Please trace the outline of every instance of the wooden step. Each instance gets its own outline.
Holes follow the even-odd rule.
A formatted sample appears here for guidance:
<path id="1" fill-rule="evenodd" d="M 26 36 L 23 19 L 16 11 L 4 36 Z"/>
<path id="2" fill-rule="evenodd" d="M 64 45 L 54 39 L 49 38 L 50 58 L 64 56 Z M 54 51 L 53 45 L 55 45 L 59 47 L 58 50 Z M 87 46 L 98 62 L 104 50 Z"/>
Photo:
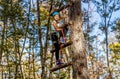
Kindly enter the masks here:
<path id="1" fill-rule="evenodd" d="M 70 41 L 64 44 L 62 44 L 62 48 L 64 48 L 68 46 L 72 45 L 72 41 Z M 55 52 L 55 48 L 54 48 L 49 52 L 54 53 Z"/>
<path id="2" fill-rule="evenodd" d="M 72 64 L 72 62 L 67 62 L 69 63 L 62 64 L 50 69 L 50 73 L 51 72 L 64 68 L 68 66 L 71 66 Z"/>

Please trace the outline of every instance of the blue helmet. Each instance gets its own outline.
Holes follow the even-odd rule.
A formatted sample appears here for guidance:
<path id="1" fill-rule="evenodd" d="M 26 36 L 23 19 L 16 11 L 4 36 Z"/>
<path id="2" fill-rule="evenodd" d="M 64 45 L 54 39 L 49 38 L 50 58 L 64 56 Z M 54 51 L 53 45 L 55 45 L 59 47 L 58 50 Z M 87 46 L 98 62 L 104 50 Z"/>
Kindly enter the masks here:
<path id="1" fill-rule="evenodd" d="M 53 18 L 55 15 L 59 15 L 60 13 L 57 11 L 56 11 L 52 13 Z"/>

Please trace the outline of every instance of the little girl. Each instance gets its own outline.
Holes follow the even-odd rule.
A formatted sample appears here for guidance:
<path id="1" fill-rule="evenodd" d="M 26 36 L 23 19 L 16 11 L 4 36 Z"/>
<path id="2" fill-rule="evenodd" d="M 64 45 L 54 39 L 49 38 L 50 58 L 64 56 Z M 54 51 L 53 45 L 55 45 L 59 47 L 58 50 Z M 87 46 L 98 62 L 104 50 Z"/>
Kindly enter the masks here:
<path id="1" fill-rule="evenodd" d="M 58 65 L 62 64 L 62 63 L 59 58 L 59 53 L 60 47 L 62 43 L 65 43 L 65 37 L 68 30 L 67 26 L 70 24 L 66 24 L 64 20 L 62 20 L 60 16 L 60 12 L 56 11 L 52 13 L 52 16 L 54 20 L 53 19 L 52 27 L 52 31 L 53 31 L 51 35 L 54 46 L 56 51 L 55 50 L 56 64 Z M 60 39 L 61 37 L 61 41 Z"/>

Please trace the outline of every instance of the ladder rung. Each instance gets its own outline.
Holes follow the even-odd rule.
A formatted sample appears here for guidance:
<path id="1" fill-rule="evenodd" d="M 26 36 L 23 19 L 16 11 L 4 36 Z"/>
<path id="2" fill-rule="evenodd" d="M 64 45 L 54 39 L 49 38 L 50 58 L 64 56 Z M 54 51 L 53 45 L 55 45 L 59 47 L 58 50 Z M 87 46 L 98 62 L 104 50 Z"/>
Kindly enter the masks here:
<path id="1" fill-rule="evenodd" d="M 50 72 L 52 72 L 66 67 L 72 65 L 72 62 L 70 62 L 68 63 L 62 64 L 53 68 L 50 69 Z"/>
<path id="2" fill-rule="evenodd" d="M 72 44 L 72 41 L 70 41 L 62 45 L 62 48 L 64 48 Z M 51 53 L 55 52 L 55 48 L 50 51 Z"/>

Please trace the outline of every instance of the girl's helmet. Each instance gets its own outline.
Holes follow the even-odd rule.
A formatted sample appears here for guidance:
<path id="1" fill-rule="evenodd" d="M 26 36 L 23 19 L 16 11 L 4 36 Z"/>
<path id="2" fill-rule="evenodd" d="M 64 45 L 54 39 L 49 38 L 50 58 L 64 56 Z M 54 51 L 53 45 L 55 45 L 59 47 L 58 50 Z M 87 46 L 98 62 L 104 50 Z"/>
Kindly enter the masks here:
<path id="1" fill-rule="evenodd" d="M 59 15 L 60 13 L 57 11 L 56 11 L 52 13 L 53 18 L 55 15 Z"/>

